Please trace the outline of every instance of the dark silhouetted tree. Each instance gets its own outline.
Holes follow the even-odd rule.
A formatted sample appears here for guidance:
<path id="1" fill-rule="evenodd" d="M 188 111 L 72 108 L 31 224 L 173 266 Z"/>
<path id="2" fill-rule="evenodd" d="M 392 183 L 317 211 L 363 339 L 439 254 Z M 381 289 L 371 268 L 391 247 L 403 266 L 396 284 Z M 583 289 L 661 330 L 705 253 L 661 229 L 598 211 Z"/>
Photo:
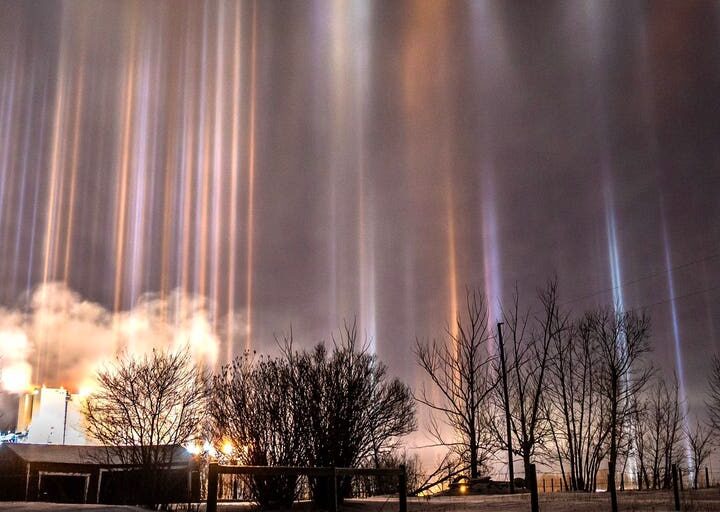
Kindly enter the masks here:
<path id="1" fill-rule="evenodd" d="M 600 357 L 598 379 L 599 390 L 608 404 L 608 416 L 610 423 L 610 443 L 608 453 L 608 491 L 611 497 L 611 507 L 613 512 L 618 511 L 616 479 L 618 457 L 623 451 L 623 443 L 633 442 L 629 437 L 629 427 L 637 405 L 636 398 L 643 392 L 652 374 L 652 370 L 646 359 L 651 349 L 649 341 L 650 320 L 646 315 L 639 315 L 633 312 L 617 312 L 607 308 L 586 314 L 586 318 Z"/>
<path id="2" fill-rule="evenodd" d="M 521 310 L 517 289 L 511 306 L 503 311 L 504 324 L 507 328 L 505 352 L 508 366 L 508 403 L 506 403 L 502 392 L 495 393 L 496 413 L 490 418 L 495 438 L 500 447 L 507 449 L 505 430 L 505 409 L 509 410 L 514 452 L 522 458 L 527 482 L 531 495 L 531 510 L 535 512 L 539 510 L 537 482 L 530 478 L 530 467 L 543 447 L 552 440 L 552 431 L 547 404 L 552 352 L 551 348 L 569 327 L 568 315 L 561 311 L 558 304 L 557 283 L 551 280 L 544 289 L 538 290 L 538 313 L 532 314 L 530 310 Z M 501 368 L 495 368 L 498 376 Z"/>
<path id="3" fill-rule="evenodd" d="M 498 378 L 494 373 L 492 364 L 494 359 L 489 352 L 489 342 L 494 338 L 488 326 L 488 312 L 483 295 L 475 290 L 467 290 L 464 313 L 457 316 L 452 327 L 447 329 L 445 339 L 441 341 L 416 341 L 416 358 L 426 377 L 430 387 L 423 384 L 415 395 L 416 401 L 429 407 L 431 413 L 429 433 L 435 446 L 448 448 L 448 455 L 441 465 L 444 469 L 439 474 L 439 480 L 425 484 L 434 485 L 450 476 L 469 471 L 470 478 L 476 478 L 491 454 L 491 434 L 485 421 L 488 398 L 497 386 Z M 448 427 L 452 437 L 448 438 Z"/>
<path id="4" fill-rule="evenodd" d="M 307 440 L 303 424 L 305 413 L 300 408 L 299 391 L 293 385 L 293 369 L 286 359 L 262 357 L 256 360 L 248 353 L 222 368 L 221 373 L 214 378 L 213 395 L 210 404 L 210 414 L 213 420 L 215 442 L 220 447 L 229 442 L 232 452 L 226 455 L 235 462 L 246 465 L 271 466 L 304 466 L 304 452 Z M 281 476 L 277 477 L 255 477 L 247 479 L 249 490 L 254 500 L 263 508 L 278 506 L 289 507 L 297 496 L 297 476 Z"/>
<path id="5" fill-rule="evenodd" d="M 692 468 L 693 485 L 696 490 L 698 487 L 699 474 L 702 467 L 710 457 L 714 449 L 713 434 L 712 430 L 702 423 L 696 420 L 694 426 L 686 428 L 685 434 L 687 438 L 690 449 Z M 705 486 L 709 486 L 708 481 Z"/>
<path id="6" fill-rule="evenodd" d="M 360 465 L 369 459 L 379 465 L 383 453 L 397 448 L 400 438 L 416 429 L 415 404 L 409 388 L 399 380 L 388 378 L 386 368 L 369 349 L 369 344 L 360 342 L 356 325 L 354 321 L 342 329 L 338 337 L 333 337 L 332 349 L 328 350 L 324 344 L 319 344 L 311 351 L 295 351 L 291 344 L 285 344 L 283 352 L 292 369 L 293 385 L 296 390 L 299 409 L 303 412 L 303 424 L 307 430 L 305 460 L 312 467 L 352 467 Z M 318 505 L 326 506 L 331 495 L 328 478 L 310 479 L 313 498 Z M 341 497 L 349 495 L 351 488 L 351 479 L 343 479 L 341 483 Z"/>
<path id="7" fill-rule="evenodd" d="M 162 499 L 165 474 L 172 467 L 176 451 L 173 447 L 196 441 L 202 435 L 205 423 L 208 392 L 208 379 L 205 371 L 194 364 L 187 351 L 174 352 L 154 350 L 151 354 L 139 357 L 125 355 L 99 370 L 96 375 L 97 387 L 87 398 L 83 406 L 87 430 L 90 436 L 108 448 L 108 457 L 138 468 L 144 484 L 140 498 L 146 505 L 155 505 Z"/>
<path id="8" fill-rule="evenodd" d="M 716 433 L 720 433 L 720 357 L 713 355 L 712 360 L 711 373 L 709 377 L 708 385 L 708 389 L 706 401 L 706 406 L 709 416 L 710 424 Z"/>
<path id="9" fill-rule="evenodd" d="M 607 454 L 609 427 L 607 419 L 607 403 L 599 392 L 597 371 L 599 367 L 599 356 L 587 323 L 582 320 L 576 322 L 568 329 L 553 339 L 548 390 L 548 405 L 556 456 L 560 463 L 561 471 L 567 487 L 573 490 L 594 491 L 601 462 Z"/>
<path id="10" fill-rule="evenodd" d="M 671 472 L 672 464 L 676 463 L 680 456 L 683 431 L 683 422 L 684 418 L 679 398 L 679 388 L 677 380 L 674 375 L 673 380 L 669 382 L 664 378 L 658 377 L 652 385 L 647 387 L 643 396 L 639 396 L 640 403 L 636 406 L 638 410 L 635 416 L 639 420 L 634 426 L 636 434 L 638 458 L 641 466 L 641 474 L 645 481 L 645 487 L 654 489 L 669 488 L 671 484 Z"/>

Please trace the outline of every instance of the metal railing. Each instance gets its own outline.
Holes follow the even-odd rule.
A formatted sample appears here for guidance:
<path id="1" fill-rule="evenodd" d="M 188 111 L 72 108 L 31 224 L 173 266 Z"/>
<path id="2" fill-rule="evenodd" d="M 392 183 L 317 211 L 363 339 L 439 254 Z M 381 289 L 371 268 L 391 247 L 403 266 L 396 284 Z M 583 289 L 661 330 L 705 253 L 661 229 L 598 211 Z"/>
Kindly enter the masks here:
<path id="1" fill-rule="evenodd" d="M 331 478 L 333 482 L 331 489 L 332 495 L 330 499 L 330 512 L 338 512 L 338 478 L 342 477 L 365 476 L 388 477 L 396 477 L 398 481 L 399 512 L 407 512 L 407 480 L 405 466 L 403 465 L 396 469 L 384 468 L 321 468 L 274 466 L 246 466 L 222 465 L 212 462 L 208 466 L 207 500 L 206 512 L 217 512 L 218 480 L 221 474 L 231 474 L 251 476 L 298 476 Z"/>

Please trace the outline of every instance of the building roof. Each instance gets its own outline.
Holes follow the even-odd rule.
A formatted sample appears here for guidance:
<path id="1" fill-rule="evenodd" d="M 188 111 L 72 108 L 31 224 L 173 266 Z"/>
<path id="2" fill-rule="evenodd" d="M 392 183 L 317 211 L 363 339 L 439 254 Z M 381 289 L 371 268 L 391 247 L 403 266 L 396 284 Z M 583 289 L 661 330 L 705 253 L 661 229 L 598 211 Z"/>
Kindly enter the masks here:
<path id="1" fill-rule="evenodd" d="M 79 445 L 57 445 L 14 443 L 0 444 L 0 450 L 9 450 L 26 462 L 39 463 L 78 464 L 101 465 L 123 465 L 123 455 L 129 455 L 131 451 L 138 448 L 132 446 L 120 447 L 114 447 Z M 175 445 L 161 447 L 166 450 L 172 450 L 174 464 L 187 464 L 192 456 L 181 446 Z"/>

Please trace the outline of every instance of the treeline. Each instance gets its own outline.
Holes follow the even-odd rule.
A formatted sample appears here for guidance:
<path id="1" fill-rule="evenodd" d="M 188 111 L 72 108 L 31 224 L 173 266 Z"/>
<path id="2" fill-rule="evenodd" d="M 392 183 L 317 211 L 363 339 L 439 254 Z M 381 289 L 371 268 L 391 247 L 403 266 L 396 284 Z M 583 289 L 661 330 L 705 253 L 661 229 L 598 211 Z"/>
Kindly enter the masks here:
<path id="1" fill-rule="evenodd" d="M 359 338 L 357 327 L 354 323 L 344 327 L 329 347 L 320 343 L 311 350 L 297 350 L 293 343 L 292 334 L 277 340 L 281 353 L 278 357 L 257 356 L 249 353 L 237 358 L 215 375 L 193 365 L 187 353 L 156 352 L 142 359 L 122 358 L 98 373 L 99 388 L 86 400 L 85 417 L 90 435 L 107 446 L 139 446 L 139 451 L 129 453 L 135 460 L 122 461 L 139 466 L 146 474 L 146 503 L 152 506 L 163 483 L 163 472 L 158 470 L 172 466 L 172 451 L 159 449 L 163 445 L 192 443 L 210 439 L 221 459 L 235 464 L 269 466 L 350 467 L 369 465 L 375 467 L 398 462 L 397 447 L 401 437 L 416 429 L 415 404 L 409 386 L 388 376 L 386 368 Z M 252 497 L 262 507 L 289 506 L 298 498 L 301 487 L 296 476 L 247 478 L 245 482 Z M 317 505 L 327 508 L 333 482 L 326 478 L 309 478 L 309 493 Z M 343 478 L 339 484 L 341 497 L 350 495 L 352 481 Z"/>
<path id="2" fill-rule="evenodd" d="M 442 340 L 417 340 L 416 357 L 426 376 L 426 386 L 417 391 L 417 400 L 434 411 L 429 431 L 434 443 L 448 447 L 446 459 L 429 476 L 423 488 L 428 489 L 458 475 L 476 476 L 488 470 L 491 463 L 519 459 L 523 466 L 526 486 L 530 490 L 532 511 L 539 510 L 537 482 L 530 478 L 535 463 L 559 471 L 567 490 L 595 492 L 601 464 L 607 467 L 612 510 L 617 511 L 618 475 L 634 472 L 638 488 L 668 488 L 671 483 L 671 466 L 687 461 L 683 448 L 690 445 L 690 471 L 697 486 L 698 473 L 713 449 L 712 427 L 696 421 L 688 428 L 676 378 L 669 379 L 652 366 L 650 319 L 645 313 L 602 307 L 574 316 L 560 301 L 554 280 L 538 291 L 531 301 L 523 302 L 517 290 L 509 306 L 503 306 L 500 325 L 490 325 L 488 307 L 481 292 L 468 289 L 464 307 Z M 720 418 L 720 365 L 716 360 L 709 403 L 715 426 Z"/>
<path id="3" fill-rule="evenodd" d="M 415 390 L 387 374 L 386 366 L 370 351 L 354 323 L 345 326 L 329 344 L 319 344 L 308 350 L 295 347 L 292 332 L 276 339 L 280 355 L 272 357 L 246 353 L 214 374 L 194 365 L 188 353 L 155 352 L 140 360 L 122 357 L 97 373 L 98 389 L 87 399 L 84 411 L 89 434 L 106 446 L 137 446 L 126 462 L 147 470 L 147 503 L 152 504 L 162 473 L 156 469 L 172 465 L 172 451 L 157 449 L 161 445 L 198 443 L 208 439 L 220 458 L 246 465 L 333 467 L 381 467 L 407 461 L 399 449 L 402 437 L 416 429 L 416 404 L 427 407 L 431 413 L 429 424 L 423 426 L 433 445 L 447 448 L 443 461 L 421 475 L 416 461 L 411 465 L 411 489 L 418 494 L 463 476 L 474 478 L 487 473 L 491 465 L 512 460 L 522 464 L 533 511 L 539 510 L 537 481 L 529 477 L 536 463 L 559 471 L 567 490 L 595 492 L 601 465 L 608 468 L 608 484 L 613 512 L 617 509 L 618 475 L 634 473 L 639 488 L 668 488 L 673 464 L 684 462 L 684 446 L 690 446 L 690 470 L 696 485 L 699 471 L 710 455 L 720 420 L 720 361 L 715 360 L 708 398 L 709 424 L 687 422 L 676 379 L 664 376 L 652 366 L 650 317 L 641 312 L 599 308 L 574 316 L 560 301 L 556 282 L 551 281 L 527 302 L 516 291 L 511 301 L 502 307 L 499 325 L 491 320 L 486 299 L 480 291 L 468 288 L 462 309 L 441 339 L 416 339 L 415 359 L 424 375 L 425 385 Z M 330 495 L 328 479 L 310 478 L 305 489 L 295 476 L 246 479 L 252 498 L 262 506 L 289 506 L 303 490 L 321 507 Z M 340 496 L 350 496 L 353 483 L 348 479 L 340 482 Z M 387 491 L 382 482 L 364 482 L 376 492 Z"/>
<path id="4" fill-rule="evenodd" d="M 237 463 L 252 465 L 328 467 L 356 467 L 371 461 L 379 465 L 382 458 L 393 450 L 401 437 L 415 429 L 415 405 L 409 388 L 398 380 L 388 378 L 385 366 L 359 341 L 356 324 L 343 327 L 338 339 L 334 339 L 330 349 L 321 343 L 310 351 L 295 349 L 291 336 L 280 341 L 282 356 L 275 358 L 262 357 L 256 360 L 249 356 L 237 359 L 212 380 L 214 395 L 209 405 L 216 439 L 228 438 L 240 449 L 236 455 Z M 283 480 L 252 480 L 253 494 L 261 505 L 281 504 L 289 506 L 296 497 L 297 478 L 284 476 Z M 328 486 L 334 484 L 326 479 L 310 479 L 310 490 L 316 504 L 324 506 L 332 494 Z M 349 495 L 351 481 L 345 478 L 340 485 L 342 495 Z"/>

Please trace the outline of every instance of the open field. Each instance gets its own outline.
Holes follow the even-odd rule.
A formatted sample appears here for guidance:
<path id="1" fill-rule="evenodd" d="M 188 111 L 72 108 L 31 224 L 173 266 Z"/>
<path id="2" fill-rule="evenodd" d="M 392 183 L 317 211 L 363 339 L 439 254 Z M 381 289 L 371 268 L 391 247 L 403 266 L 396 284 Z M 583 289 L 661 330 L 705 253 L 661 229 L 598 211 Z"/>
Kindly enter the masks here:
<path id="1" fill-rule="evenodd" d="M 428 499 L 420 498 L 408 498 L 408 509 L 412 512 L 461 512 L 468 511 L 491 512 L 524 512 L 529 510 L 529 495 L 510 496 L 505 495 L 489 496 L 445 497 Z M 604 493 L 587 494 L 558 493 L 541 495 L 541 511 L 546 512 L 592 512 L 609 510 L 609 496 Z M 661 512 L 674 510 L 671 492 L 649 491 L 651 492 L 624 492 L 619 494 L 620 511 L 639 512 L 644 511 Z M 106 505 L 84 505 L 16 502 L 0 503 L 0 511 L 34 512 L 57 511 L 69 512 L 76 510 L 86 512 L 139 512 L 141 508 Z M 720 489 L 705 489 L 696 491 L 683 492 L 682 507 L 683 512 L 711 512 L 720 511 Z M 373 498 L 348 501 L 342 509 L 348 512 L 388 512 L 397 510 L 397 499 Z M 224 512 L 238 512 L 252 510 L 248 505 L 220 503 L 217 510 Z M 295 510 L 313 510 L 308 502 L 296 505 Z"/>
<path id="2" fill-rule="evenodd" d="M 44 512 L 48 511 L 67 512 L 75 511 L 92 512 L 147 512 L 142 509 L 137 507 L 113 505 L 96 505 L 67 504 L 38 502 L 0 502 L 0 511 L 27 512 Z"/>
<path id="3" fill-rule="evenodd" d="M 413 512 L 462 512 L 467 511 L 490 512 L 525 512 L 529 510 L 529 494 L 510 496 L 506 495 L 482 496 L 423 498 L 408 498 L 408 511 Z M 609 495 L 602 493 L 587 494 L 583 493 L 540 494 L 541 508 L 542 512 L 601 512 L 610 510 Z M 647 511 L 660 512 L 673 511 L 673 500 L 671 492 L 665 491 L 619 492 L 620 511 L 635 512 Z M 720 511 L 720 489 L 705 489 L 696 491 L 685 491 L 682 496 L 682 512 L 713 512 Z M 397 511 L 397 498 L 370 498 L 359 500 L 349 500 L 342 509 L 349 512 Z M 219 504 L 218 511 L 233 512 L 243 510 L 243 506 Z M 298 510 L 310 510 L 309 505 L 297 505 Z"/>
<path id="4" fill-rule="evenodd" d="M 409 499 L 408 506 L 409 511 L 422 511 L 433 512 L 475 510 L 485 512 L 524 512 L 529 510 L 529 494 L 510 496 L 505 495 L 468 497 L 447 497 L 432 499 L 428 501 L 420 499 Z M 586 494 L 582 493 L 540 494 L 541 510 L 557 512 L 585 512 L 610 510 L 609 494 L 603 493 Z M 673 510 L 673 498 L 670 492 L 649 491 L 651 492 L 629 492 L 619 493 L 620 511 L 653 511 L 657 512 Z M 711 489 L 683 493 L 682 510 L 690 512 L 708 511 L 720 511 L 720 489 Z"/>

